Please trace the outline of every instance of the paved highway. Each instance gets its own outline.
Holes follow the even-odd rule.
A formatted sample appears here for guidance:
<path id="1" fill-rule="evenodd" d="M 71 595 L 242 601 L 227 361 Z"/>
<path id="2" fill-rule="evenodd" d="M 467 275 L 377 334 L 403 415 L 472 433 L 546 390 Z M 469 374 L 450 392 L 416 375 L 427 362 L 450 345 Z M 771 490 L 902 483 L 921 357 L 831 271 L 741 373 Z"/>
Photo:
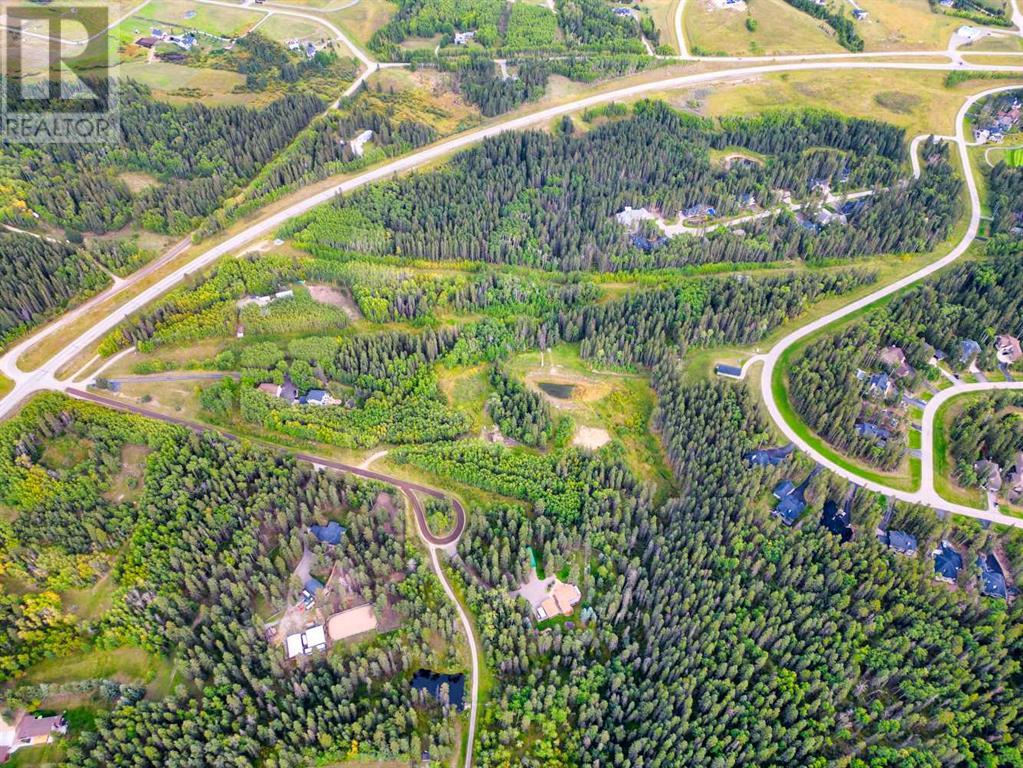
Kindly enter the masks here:
<path id="1" fill-rule="evenodd" d="M 24 373 L 17 365 L 18 358 L 39 339 L 67 325 L 97 303 L 97 299 L 69 312 L 65 316 L 18 344 L 0 358 L 0 371 L 14 382 L 14 390 L 0 401 L 0 418 L 4 417 L 25 398 L 43 389 L 63 389 L 66 385 L 56 378 L 56 373 L 107 334 L 126 316 L 136 312 L 181 282 L 184 277 L 208 266 L 223 256 L 239 251 L 247 245 L 272 233 L 284 223 L 332 199 L 339 193 L 347 193 L 373 182 L 412 170 L 507 131 L 523 129 L 577 111 L 611 101 L 628 99 L 666 90 L 727 81 L 774 73 L 798 71 L 850 70 L 949 71 L 951 64 L 888 61 L 870 62 L 853 59 L 765 64 L 665 78 L 607 91 L 498 122 L 442 141 L 354 176 L 251 224 L 239 233 L 212 247 L 142 291 L 67 343 L 63 349 L 38 369 Z M 138 275 L 152 273 L 154 266 L 150 266 L 103 294 L 106 299 L 139 281 Z M 1023 67 L 1008 66 L 982 67 L 970 65 L 967 69 L 1008 71 L 1023 74 Z"/>
<path id="2" fill-rule="evenodd" d="M 62 331 L 91 309 L 131 287 L 184 251 L 189 243 L 185 240 L 158 260 L 19 343 L 0 358 L 0 371 L 15 383 L 12 392 L 0 400 L 0 419 L 11 413 L 24 399 L 44 389 L 53 389 L 114 407 L 125 408 L 125 404 L 77 389 L 66 381 L 58 380 L 55 374 L 111 331 L 125 317 L 143 308 L 190 275 L 270 234 L 287 221 L 333 199 L 339 193 L 348 193 L 364 185 L 421 167 L 501 133 L 530 127 L 593 106 L 679 88 L 725 82 L 775 73 L 805 71 L 867 70 L 935 71 L 976 70 L 1023 73 L 1023 66 L 984 66 L 964 64 L 953 51 L 880 54 L 853 54 L 717 59 L 713 62 L 735 62 L 749 65 L 722 70 L 669 77 L 607 91 L 503 120 L 453 137 L 358 174 L 256 222 L 155 282 L 91 325 L 37 370 L 26 372 L 18 368 L 17 360 L 40 339 Z M 417 527 L 430 552 L 432 565 L 447 595 L 454 601 L 469 640 L 472 664 L 471 708 L 464 768 L 471 767 L 477 717 L 479 662 L 477 642 L 468 617 L 439 567 L 438 549 L 452 545 L 464 528 L 464 510 L 456 503 L 457 526 L 450 536 L 436 537 L 429 531 L 418 494 L 439 495 L 439 491 L 322 458 L 303 454 L 300 458 L 321 466 L 382 480 L 402 489 L 416 513 Z M 805 451 L 840 476 L 851 476 L 801 441 L 784 421 L 770 392 L 772 372 L 782 351 L 800 338 L 874 300 L 925 277 L 961 256 L 975 236 L 979 219 L 979 201 L 972 175 L 966 174 L 971 198 L 971 217 L 967 236 L 949 255 L 921 271 L 792 334 L 766 356 L 762 380 L 767 408 L 784 433 Z M 904 500 L 929 502 L 934 506 L 1013 525 L 1023 523 L 1017 519 L 945 503 L 924 493 L 910 494 L 852 478 L 858 483 Z M 956 142 L 965 168 L 970 168 L 962 122 L 968 107 L 980 97 L 973 97 L 965 103 L 957 118 Z M 942 63 L 910 61 L 904 59 L 933 55 L 947 59 Z M 685 53 L 680 8 L 676 14 L 680 45 Z M 174 418 L 145 412 L 168 421 Z M 369 70 L 371 61 L 359 56 Z M 215 0 L 203 0 L 211 4 L 221 4 Z"/>

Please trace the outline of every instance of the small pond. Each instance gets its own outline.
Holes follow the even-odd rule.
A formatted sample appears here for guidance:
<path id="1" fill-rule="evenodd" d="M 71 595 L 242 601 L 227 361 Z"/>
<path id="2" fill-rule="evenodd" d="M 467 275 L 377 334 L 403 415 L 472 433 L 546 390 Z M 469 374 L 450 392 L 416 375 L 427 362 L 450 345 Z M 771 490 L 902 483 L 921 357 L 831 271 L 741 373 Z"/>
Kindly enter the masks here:
<path id="1" fill-rule="evenodd" d="M 577 385 L 564 383 L 548 382 L 537 382 L 537 386 L 544 392 L 552 397 L 560 399 L 570 399 Z"/>

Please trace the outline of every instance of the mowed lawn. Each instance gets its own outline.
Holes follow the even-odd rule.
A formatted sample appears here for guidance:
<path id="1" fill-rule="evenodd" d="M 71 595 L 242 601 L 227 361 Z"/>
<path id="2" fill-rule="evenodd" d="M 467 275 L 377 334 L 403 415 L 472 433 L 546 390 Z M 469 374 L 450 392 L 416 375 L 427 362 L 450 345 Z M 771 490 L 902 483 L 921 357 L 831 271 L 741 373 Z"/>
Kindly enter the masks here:
<path id="1" fill-rule="evenodd" d="M 265 15 L 261 12 L 229 7 L 208 5 L 182 0 L 152 0 L 128 21 L 134 23 L 141 22 L 150 26 L 159 25 L 181 29 L 195 30 L 220 37 L 235 38 L 243 35 Z"/>
<path id="2" fill-rule="evenodd" d="M 200 100 L 208 104 L 230 104 L 253 105 L 272 100 L 274 94 L 246 92 L 240 89 L 245 85 L 245 77 L 239 73 L 207 68 L 196 68 L 165 62 L 132 61 L 123 63 L 113 70 L 115 75 L 134 80 L 151 88 L 156 97 L 173 102 L 184 102 Z"/>
<path id="3" fill-rule="evenodd" d="M 353 38 L 354 42 L 366 46 L 376 31 L 386 24 L 391 17 L 396 13 L 398 8 L 397 4 L 388 0 L 359 0 L 359 2 L 337 11 L 332 11 L 326 14 L 327 18 L 340 27 Z"/>
<path id="4" fill-rule="evenodd" d="M 954 132 L 955 115 L 967 95 L 990 88 L 990 81 L 970 81 L 949 89 L 944 84 L 944 72 L 876 71 L 791 72 L 772 75 L 736 85 L 718 85 L 707 97 L 704 112 L 711 115 L 736 114 L 752 114 L 775 109 L 813 107 L 839 111 L 851 117 L 881 120 L 906 128 L 908 138 L 923 133 L 950 134 Z"/>
<path id="5" fill-rule="evenodd" d="M 312 20 L 290 16 L 275 14 L 259 26 L 258 33 L 283 44 L 291 40 L 308 41 L 317 41 L 333 37 L 327 27 Z"/>
<path id="6" fill-rule="evenodd" d="M 139 648 L 120 648 L 111 650 L 92 650 L 66 657 L 45 660 L 29 669 L 25 678 L 32 683 L 55 683 L 99 679 L 109 679 L 128 684 L 147 683 L 155 678 L 167 662 Z"/>
<path id="7" fill-rule="evenodd" d="M 857 0 L 859 5 L 870 14 L 867 19 L 857 22 L 857 30 L 864 39 L 866 51 L 917 50 L 942 50 L 946 48 L 952 35 L 957 28 L 967 22 L 962 19 L 931 12 L 927 0 Z"/>
<path id="8" fill-rule="evenodd" d="M 753 0 L 748 6 L 749 13 L 732 8 L 717 8 L 713 0 L 686 0 L 683 25 L 690 51 L 711 55 L 830 53 L 845 52 L 823 22 L 795 9 L 782 0 Z M 756 31 L 751 32 L 746 25 L 747 15 L 756 21 Z"/>

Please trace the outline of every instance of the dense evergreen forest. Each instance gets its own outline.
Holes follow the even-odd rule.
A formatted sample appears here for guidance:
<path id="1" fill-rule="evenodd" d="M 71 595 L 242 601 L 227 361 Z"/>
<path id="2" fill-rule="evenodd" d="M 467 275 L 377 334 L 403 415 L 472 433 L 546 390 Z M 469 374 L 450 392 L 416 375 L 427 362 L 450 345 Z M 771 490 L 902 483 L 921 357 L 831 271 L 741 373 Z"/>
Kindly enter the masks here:
<path id="1" fill-rule="evenodd" d="M 120 142 L 116 144 L 54 144 L 43 147 L 5 146 L 4 176 L 13 196 L 3 203 L 4 218 L 12 224 L 33 226 L 26 205 L 39 214 L 45 222 L 70 231 L 105 233 L 133 224 L 155 232 L 181 235 L 190 231 L 285 147 L 325 106 L 315 95 L 290 94 L 261 109 L 227 106 L 208 107 L 198 103 L 178 108 L 153 99 L 145 87 L 127 81 L 120 86 L 119 105 Z M 134 193 L 119 175 L 127 170 L 149 174 L 158 182 Z"/>
<path id="2" fill-rule="evenodd" d="M 989 194 L 991 202 L 990 206 L 992 211 L 991 234 L 1014 234 L 1019 236 L 1023 230 L 1023 168 L 1010 166 L 1000 161 L 992 170 L 989 179 Z"/>
<path id="3" fill-rule="evenodd" d="M 753 467 L 746 456 L 776 440 L 747 384 L 703 381 L 689 366 L 694 349 L 753 344 L 823 300 L 873 284 L 878 273 L 849 264 L 856 255 L 928 249 L 947 235 L 958 213 L 959 183 L 941 146 L 927 146 L 921 179 L 903 179 L 904 133 L 890 126 L 814 112 L 707 122 L 646 102 L 624 118 L 617 109 L 590 115 L 589 132 L 502 136 L 438 169 L 364 189 L 281 229 L 299 245 L 222 261 L 123 323 L 103 344 L 104 354 L 137 344 L 148 370 L 164 370 L 152 351 L 207 349 L 182 365 L 225 373 L 195 394 L 200 418 L 232 432 L 318 450 L 387 448 L 387 470 L 456 492 L 465 505 L 467 528 L 443 566 L 473 620 L 486 668 L 473 763 L 483 768 L 662 767 L 1008 768 L 1023 765 L 1023 603 L 982 599 L 971 587 L 977 554 L 998 545 L 1021 571 L 1023 536 L 948 521 L 850 486 L 796 454 L 779 467 Z M 457 760 L 466 720 L 451 707 L 409 687 L 416 669 L 468 672 L 463 631 L 395 488 L 301 465 L 290 454 L 46 394 L 0 425 L 0 665 L 5 707 L 45 708 L 73 692 L 75 727 L 62 743 L 67 766 L 264 766 Z M 824 437 L 885 467 L 903 455 L 898 439 L 881 449 L 846 433 L 868 399 L 856 368 L 876 370 L 879 347 L 899 343 L 915 368 L 969 334 L 984 344 L 1022 318 L 1019 238 L 998 233 L 981 257 L 951 269 L 799 353 L 788 381 L 793 404 Z M 648 436 L 670 482 L 641 471 L 618 431 L 599 449 L 569 443 L 576 413 L 553 406 L 520 367 L 529 356 L 553 371 L 569 359 L 590 378 L 645 392 L 650 403 L 630 429 Z M 704 203 L 738 215 L 748 195 L 767 201 L 780 188 L 819 210 L 822 182 L 836 191 L 871 189 L 841 225 L 809 226 L 786 213 L 730 234 L 684 235 L 646 251 L 613 218 L 627 204 L 668 212 Z M 302 563 L 387 623 L 372 634 L 289 662 L 270 619 L 284 605 L 302 601 Z M 162 694 L 102 670 L 66 689 L 34 682 L 40 665 L 127 648 L 175 673 Z M 955 450 L 1001 456 L 1018 445 L 1018 429 L 984 412 L 954 433 Z M 580 601 L 564 616 L 541 617 L 515 591 L 535 575 L 578 586 Z M 462 5 L 427 0 L 402 5 L 397 18 L 409 34 L 450 33 Z M 333 164 L 316 124 L 302 138 L 325 151 L 311 158 L 284 152 L 264 190 L 285 186 Z M 956 589 L 935 583 L 929 553 L 942 537 L 962 542 L 971 569 Z M 807 513 L 787 528 L 770 515 L 771 489 L 783 478 L 806 482 Z M 754 270 L 720 277 L 647 267 L 790 260 L 814 262 L 815 269 Z M 917 556 L 897 556 L 874 535 L 883 518 L 920 539 Z M 847 541 L 816 524 L 823 505 L 849 502 L 853 534 Z M 140 257 L 129 243 L 91 250 L 99 264 L 124 269 Z M 83 616 L 73 594 L 111 584 L 108 601 Z M 345 528 L 338 545 L 320 543 L 308 527 L 332 521 Z M 451 505 L 435 500 L 426 511 L 438 531 L 452 522 Z M 346 132 L 373 118 L 353 108 L 328 129 Z M 476 438 L 485 411 L 509 441 Z M 66 247 L 16 240 L 57 264 Z M 609 32 L 584 23 L 571 34 L 597 45 Z M 325 389 L 323 406 L 283 395 Z M 392 114 L 373 129 L 400 133 Z M 45 312 L 60 294 L 45 294 L 34 311 Z M 471 386 L 446 389 L 453 371 Z M 399 142 L 426 135 L 414 125 Z M 558 2 L 559 19 L 578 6 Z"/>
<path id="4" fill-rule="evenodd" d="M 959 264 L 945 271 L 937 278 L 921 284 L 893 300 L 887 313 L 889 325 L 886 332 L 894 339 L 918 343 L 906 345 L 917 350 L 915 364 L 924 362 L 938 349 L 948 356 L 947 364 L 959 370 L 969 362 L 961 356 L 961 343 L 967 339 L 976 341 L 980 347 L 978 364 L 983 370 L 996 368 L 994 337 L 1000 334 L 1023 335 L 1023 293 L 1018 288 L 1023 280 L 1023 242 L 1017 236 L 1005 235 L 991 239 L 986 245 L 987 259 Z"/>
<path id="5" fill-rule="evenodd" d="M 404 516 L 387 512 L 378 499 L 386 487 L 314 472 L 285 457 L 225 442 L 214 436 L 187 435 L 175 428 L 53 396 L 40 397 L 16 419 L 2 426 L 0 460 L 4 467 L 0 497 L 17 511 L 13 524 L 3 523 L 2 558 L 6 574 L 47 589 L 22 595 L 5 594 L 0 606 L 0 672 L 6 680 L 42 656 L 61 656 L 83 649 L 138 645 L 155 654 L 175 652 L 200 692 L 196 696 L 183 686 L 164 700 L 143 702 L 129 690 L 68 753 L 69 764 L 88 766 L 264 764 L 295 765 L 309 755 L 353 758 L 366 753 L 385 759 L 428 751 L 442 758 L 456 748 L 453 729 L 438 704 L 416 705 L 408 682 L 417 662 L 452 662 L 436 649 L 455 640 L 455 618 L 428 566 L 405 543 Z M 370 655 L 342 654 L 285 667 L 281 646 L 269 647 L 253 612 L 257 601 L 281 602 L 290 589 L 289 575 L 307 543 L 306 525 L 339 515 L 350 530 L 337 557 L 363 600 L 402 616 L 401 629 L 382 638 Z M 71 586 L 84 586 L 112 572 L 118 586 L 111 609 L 95 623 L 82 622 L 61 611 L 57 593 Z M 111 503 L 105 493 L 119 467 L 120 449 L 134 443 L 149 447 L 143 487 L 131 502 Z M 52 464 L 55 442 L 73 457 L 75 446 L 87 446 L 82 459 Z"/>
<path id="6" fill-rule="evenodd" d="M 798 414 L 809 426 L 844 453 L 868 459 L 871 463 L 889 470 L 897 467 L 906 451 L 906 437 L 900 432 L 885 440 L 857 433 L 856 422 L 881 424 L 886 404 L 883 399 L 869 398 L 868 385 L 857 378 L 857 372 L 869 368 L 869 362 L 880 346 L 878 330 L 865 323 L 858 323 L 839 333 L 824 336 L 810 345 L 805 352 L 792 366 L 788 374 L 789 397 Z"/>
<path id="7" fill-rule="evenodd" d="M 460 547 L 462 577 L 500 681 L 491 706 L 483 709 L 479 765 L 782 765 L 929 766 L 971 764 L 981 756 L 991 765 L 1012 765 L 1018 758 L 1018 606 L 1011 611 L 971 604 L 929 584 L 929 561 L 899 560 L 867 535 L 848 543 L 810 526 L 794 533 L 768 522 L 752 501 L 763 496 L 776 475 L 749 471 L 741 455 L 762 440 L 764 425 L 747 392 L 739 386 L 684 383 L 670 358 L 658 369 L 659 421 L 668 454 L 685 494 L 657 508 L 643 489 L 622 480 L 622 468 L 586 466 L 589 487 L 578 498 L 546 481 L 551 490 L 534 501 L 531 480 L 543 477 L 539 466 L 492 464 L 507 452 L 497 446 L 479 447 L 461 467 L 494 470 L 533 502 L 533 512 L 506 504 L 475 511 Z M 537 634 L 528 628 L 524 603 L 509 600 L 505 591 L 528 577 L 529 547 L 548 573 L 563 563 L 597 618 L 573 628 L 562 626 Z M 570 498 L 586 499 L 576 513 L 564 514 Z"/>
<path id="8" fill-rule="evenodd" d="M 410 38 L 430 38 L 441 34 L 441 46 L 445 48 L 455 41 L 454 34 L 461 32 L 473 33 L 470 45 L 504 56 L 519 54 L 540 54 L 548 57 L 569 52 L 580 54 L 590 53 L 643 55 L 647 53 L 640 37 L 645 34 L 656 44 L 660 38 L 650 16 L 637 9 L 633 15 L 615 14 L 611 6 L 601 0 L 557 0 L 553 13 L 549 9 L 529 4 L 508 4 L 493 0 L 470 2 L 463 0 L 401 0 L 397 13 L 382 27 L 375 32 L 370 42 L 370 48 L 386 60 L 397 61 L 417 58 L 416 52 L 400 47 L 400 43 Z M 444 55 L 458 55 L 458 51 L 443 50 Z"/>
<path id="9" fill-rule="evenodd" d="M 603 54 L 575 55 L 552 58 L 530 58 L 522 56 L 511 59 L 514 74 L 504 77 L 489 56 L 480 52 L 472 52 L 468 56 L 448 57 L 440 60 L 439 67 L 456 73 L 455 86 L 466 99 L 477 105 L 484 116 L 494 116 L 511 110 L 528 101 L 534 101 L 543 96 L 551 75 L 560 75 L 575 81 L 588 83 L 607 78 L 620 77 L 659 65 L 659 60 L 641 54 Z M 523 4 L 510 7 L 527 9 L 537 7 Z"/>
<path id="10" fill-rule="evenodd" d="M 983 472 L 978 472 L 975 465 L 982 460 L 995 463 L 1007 476 L 1015 464 L 1017 455 L 1023 450 L 1023 417 L 1019 414 L 1023 408 L 1023 396 L 1016 392 L 991 392 L 990 396 L 970 401 L 953 420 L 949 433 L 949 449 L 955 462 L 955 476 L 965 486 L 978 486 L 989 479 Z"/>
<path id="11" fill-rule="evenodd" d="M 500 361 L 519 350 L 548 347 L 561 341 L 579 342 L 581 356 L 599 365 L 627 369 L 654 366 L 664 356 L 692 346 L 753 342 L 825 296 L 841 294 L 873 281 L 877 276 L 860 269 L 821 273 L 779 275 L 753 280 L 714 278 L 691 281 L 677 288 L 644 291 L 601 303 L 566 303 L 556 312 L 549 303 L 559 295 L 548 291 L 543 302 L 533 302 L 520 292 L 513 303 L 503 303 L 492 287 L 503 285 L 515 291 L 524 284 L 513 279 L 506 283 L 487 271 L 482 280 L 449 297 L 458 307 L 494 312 L 484 319 L 428 328 L 418 335 L 399 330 L 381 333 L 354 332 L 339 338 L 324 337 L 293 340 L 286 345 L 270 341 L 243 345 L 238 353 L 226 349 L 215 360 L 199 362 L 209 367 L 240 372 L 240 381 L 228 378 L 202 392 L 201 403 L 210 416 L 225 422 L 234 416 L 273 432 L 348 448 L 370 448 L 380 443 L 413 444 L 449 441 L 464 435 L 470 425 L 464 413 L 448 405 L 438 388 L 438 367 Z M 154 342 L 186 341 L 211 334 L 193 334 L 197 327 L 193 319 L 218 315 L 196 303 L 225 282 L 240 288 L 238 270 L 251 285 L 255 274 L 265 279 L 274 260 L 265 257 L 252 261 L 242 260 L 222 266 L 210 280 L 179 300 L 172 293 L 171 302 L 119 331 L 121 340 L 154 327 L 158 330 L 139 344 L 148 350 Z M 495 372 L 495 400 L 489 405 L 491 416 L 505 434 L 528 445 L 541 445 L 553 438 L 556 426 L 541 397 L 505 376 Z M 259 391 L 252 386 L 261 382 L 283 383 L 286 375 L 301 391 L 327 386 L 344 405 L 330 408 L 308 408 Z M 207 327 L 212 335 L 230 336 L 237 310 L 233 298 L 215 303 L 228 314 Z M 287 331 L 309 326 L 318 315 L 296 314 L 296 298 L 269 305 L 286 308 Z M 569 282 L 570 296 L 590 294 L 594 286 Z M 246 327 L 259 329 L 242 314 Z M 182 314 L 187 320 L 165 324 Z"/>
<path id="12" fill-rule="evenodd" d="M 299 187 L 333 175 L 357 170 L 385 158 L 402 154 L 438 139 L 437 131 L 427 123 L 407 116 L 408 109 L 399 110 L 401 96 L 380 89 L 378 83 L 375 88 L 366 87 L 334 109 L 313 119 L 282 152 L 265 165 L 237 199 L 231 199 L 217 215 L 207 220 L 200 230 L 205 233 L 211 232 Z M 372 131 L 372 139 L 362 147 L 358 155 L 353 148 L 352 141 L 366 130 Z"/>
<path id="13" fill-rule="evenodd" d="M 628 119 L 613 119 L 580 136 L 538 133 L 504 134 L 458 156 L 449 166 L 363 190 L 337 202 L 343 214 L 325 209 L 312 218 L 295 238 L 303 247 L 361 250 L 432 260 L 466 260 L 534 266 L 556 271 L 633 269 L 724 262 L 842 259 L 881 253 L 926 250 L 945 238 L 959 210 L 960 181 L 950 168 L 943 145 L 927 144 L 923 174 L 919 180 L 900 180 L 900 167 L 905 155 L 903 131 L 890 126 L 817 112 L 787 113 L 712 122 L 678 113 L 660 102 L 642 102 Z M 871 189 L 876 193 L 849 206 L 846 225 L 809 226 L 789 212 L 758 220 L 738 231 L 717 231 L 705 236 L 681 234 L 663 242 L 638 242 L 614 217 L 626 206 L 649 208 L 669 218 L 693 206 L 712 206 L 719 216 L 735 215 L 778 203 L 781 189 L 812 202 L 823 183 L 836 192 Z M 767 156 L 765 161 L 726 164 L 712 160 L 711 153 L 733 148 Z"/>
<path id="14" fill-rule="evenodd" d="M 539 394 L 529 389 L 510 376 L 497 365 L 491 371 L 490 382 L 495 391 L 486 405 L 491 417 L 505 435 L 531 446 L 544 446 L 553 436 L 555 423 L 546 400 Z"/>
<path id="15" fill-rule="evenodd" d="M 56 243 L 24 234 L 0 232 L 0 346 L 25 330 L 35 325 L 89 293 L 107 285 L 110 278 L 72 245 Z"/>

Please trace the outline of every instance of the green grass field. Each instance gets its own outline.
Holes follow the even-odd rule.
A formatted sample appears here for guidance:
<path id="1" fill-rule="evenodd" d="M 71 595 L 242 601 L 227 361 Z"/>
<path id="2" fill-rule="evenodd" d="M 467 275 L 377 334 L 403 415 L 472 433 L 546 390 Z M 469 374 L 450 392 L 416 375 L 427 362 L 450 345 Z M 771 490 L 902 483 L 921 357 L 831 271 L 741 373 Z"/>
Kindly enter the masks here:
<path id="1" fill-rule="evenodd" d="M 756 23 L 756 31 L 751 32 L 746 25 L 747 13 L 732 7 L 719 8 L 710 0 L 687 0 L 683 18 L 683 27 L 690 50 L 708 55 L 781 54 L 816 53 L 840 53 L 846 50 L 839 45 L 823 23 L 789 5 L 782 0 L 753 0 L 748 6 L 748 14 Z"/>
<path id="2" fill-rule="evenodd" d="M 1005 154 L 1005 163 L 1010 167 L 1016 168 L 1023 167 L 1023 147 L 1018 147 L 1008 150 Z"/>
<path id="3" fill-rule="evenodd" d="M 332 10 L 325 16 L 331 21 L 339 26 L 357 43 L 365 46 L 376 31 L 387 23 L 396 12 L 398 8 L 397 4 L 388 0 L 359 0 L 359 2 L 337 10 Z"/>
<path id="4" fill-rule="evenodd" d="M 255 105 L 273 99 L 273 93 L 254 93 L 242 91 L 245 83 L 245 76 L 231 71 L 206 68 L 196 68 L 165 62 L 132 61 L 121 64 L 114 71 L 114 75 L 134 80 L 150 87 L 158 98 L 173 102 L 202 100 L 206 103 L 221 104 Z"/>
<path id="5" fill-rule="evenodd" d="M 184 0 L 153 0 L 139 11 L 129 22 L 138 19 L 150 25 L 161 25 L 183 30 L 188 29 L 226 38 L 236 38 L 243 35 L 263 17 L 262 13 L 243 9 L 201 4 Z"/>
<path id="6" fill-rule="evenodd" d="M 92 650 L 66 657 L 45 660 L 30 668 L 26 674 L 26 679 L 32 683 L 61 682 L 100 679 L 110 679 L 125 683 L 147 683 L 155 679 L 170 662 L 138 648 L 121 648 L 110 650 Z"/>

